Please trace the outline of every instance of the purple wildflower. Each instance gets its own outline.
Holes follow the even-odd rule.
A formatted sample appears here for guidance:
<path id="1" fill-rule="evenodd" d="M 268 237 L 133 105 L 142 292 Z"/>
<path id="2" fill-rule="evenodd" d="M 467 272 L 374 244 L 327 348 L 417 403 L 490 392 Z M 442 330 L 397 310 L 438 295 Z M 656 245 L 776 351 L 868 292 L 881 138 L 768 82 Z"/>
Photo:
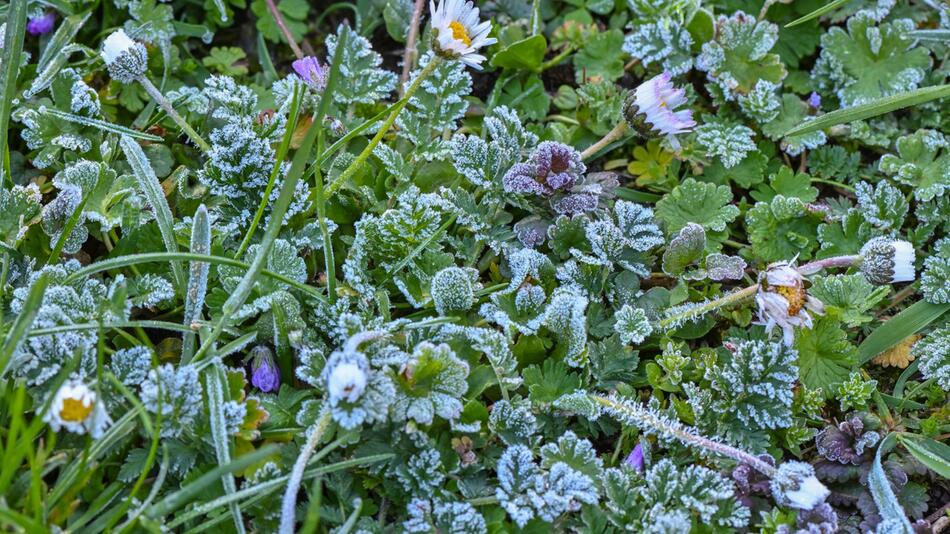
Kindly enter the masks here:
<path id="1" fill-rule="evenodd" d="M 324 89 L 326 85 L 327 71 L 317 58 L 312 56 L 306 56 L 293 62 L 292 66 L 298 75 L 305 83 L 318 90 Z"/>
<path id="2" fill-rule="evenodd" d="M 644 456 L 643 449 L 641 444 L 637 444 L 624 461 L 624 464 L 639 472 L 644 472 Z"/>
<path id="3" fill-rule="evenodd" d="M 252 358 L 251 369 L 252 373 L 251 380 L 252 385 L 265 393 L 276 391 L 280 385 L 280 375 L 279 370 L 274 363 L 271 351 L 265 346 L 257 346 L 252 351 Z"/>
<path id="4" fill-rule="evenodd" d="M 587 169 L 582 162 L 580 153 L 572 147 L 561 143 L 550 141 L 546 141 L 539 144 L 530 157 L 528 162 L 514 165 L 506 174 L 503 180 L 506 191 L 515 193 L 532 194 L 540 196 L 549 196 L 558 191 L 566 191 L 571 189 Z"/>
<path id="5" fill-rule="evenodd" d="M 821 98 L 819 94 L 815 92 L 812 92 L 809 97 L 807 102 L 812 109 L 816 111 L 820 109 L 821 105 Z"/>
<path id="6" fill-rule="evenodd" d="M 26 31 L 32 35 L 42 35 L 48 33 L 53 30 L 55 23 L 55 13 L 51 11 L 48 11 L 37 17 L 32 18 L 27 22 Z"/>

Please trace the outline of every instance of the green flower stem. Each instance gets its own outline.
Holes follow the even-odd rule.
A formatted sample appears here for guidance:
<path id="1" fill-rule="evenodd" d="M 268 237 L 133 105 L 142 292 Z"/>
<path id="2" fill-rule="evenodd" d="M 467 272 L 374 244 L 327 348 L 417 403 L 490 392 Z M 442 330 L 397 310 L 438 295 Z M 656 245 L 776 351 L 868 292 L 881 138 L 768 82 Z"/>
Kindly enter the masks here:
<path id="1" fill-rule="evenodd" d="M 591 399 L 611 412 L 626 414 L 643 426 L 676 439 L 687 445 L 699 448 L 731 458 L 738 462 L 747 464 L 763 474 L 771 478 L 776 474 L 776 468 L 751 454 L 723 443 L 705 437 L 701 435 L 691 427 L 671 423 L 656 415 L 650 410 L 636 404 L 623 403 L 611 398 L 599 395 L 590 395 Z"/>
<path id="2" fill-rule="evenodd" d="M 279 529 L 280 534 L 293 534 L 294 528 L 297 496 L 304 472 L 309 460 L 330 424 L 331 419 L 329 410 L 325 410 L 315 424 L 293 467 L 283 499 L 281 509 L 281 517 Z"/>
<path id="3" fill-rule="evenodd" d="M 581 154 L 582 159 L 584 160 L 588 159 L 610 144 L 622 137 L 629 127 L 625 120 L 621 120 L 618 124 L 601 139 L 583 151 Z"/>
<path id="4" fill-rule="evenodd" d="M 327 199 L 333 196 L 344 184 L 351 179 L 358 169 L 363 165 L 377 145 L 391 128 L 399 114 L 411 98 L 420 87 L 423 80 L 433 73 L 443 60 L 440 56 L 434 56 L 409 86 L 403 97 L 395 106 L 376 134 L 369 143 L 350 165 L 326 188 L 325 195 Z"/>
<path id="5" fill-rule="evenodd" d="M 839 256 L 817 260 L 800 266 L 796 269 L 803 275 L 809 275 L 814 274 L 824 269 L 840 267 L 847 268 L 857 266 L 861 263 L 862 259 L 861 255 L 847 255 L 845 256 Z"/>
<path id="6" fill-rule="evenodd" d="M 204 152 L 209 152 L 211 148 L 209 144 L 199 135 L 171 105 L 167 99 L 149 79 L 143 75 L 137 79 L 149 95 L 199 148 Z"/>
<path id="7" fill-rule="evenodd" d="M 665 318 L 659 321 L 659 326 L 662 328 L 668 327 L 681 321 L 700 316 L 717 309 L 740 302 L 755 295 L 759 287 L 757 283 L 743 289 L 730 293 L 719 298 L 691 308 L 686 309 L 680 313 Z"/>

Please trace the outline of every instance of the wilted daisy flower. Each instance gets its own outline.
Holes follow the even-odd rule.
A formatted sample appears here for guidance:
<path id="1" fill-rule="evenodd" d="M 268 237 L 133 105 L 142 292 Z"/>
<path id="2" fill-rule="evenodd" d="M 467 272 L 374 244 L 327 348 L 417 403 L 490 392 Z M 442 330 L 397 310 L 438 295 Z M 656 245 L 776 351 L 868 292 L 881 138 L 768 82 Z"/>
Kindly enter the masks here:
<path id="1" fill-rule="evenodd" d="M 878 237 L 867 242 L 860 251 L 861 260 L 860 269 L 867 279 L 873 283 L 881 285 L 915 280 L 915 251 L 913 246 L 910 242 L 882 237 Z"/>
<path id="2" fill-rule="evenodd" d="M 96 393 L 80 380 L 72 379 L 62 385 L 53 398 L 49 410 L 43 418 L 56 432 L 63 428 L 73 433 L 82 434 L 88 433 L 94 438 L 99 438 L 112 422 L 102 402 L 98 398 Z"/>
<path id="3" fill-rule="evenodd" d="M 794 327 L 812 328 L 813 323 L 809 311 L 821 315 L 825 312 L 823 304 L 817 299 L 809 295 L 805 288 L 805 280 L 799 271 L 788 262 L 778 262 L 770 265 L 760 277 L 759 288 L 755 298 L 758 306 L 758 324 L 764 324 L 768 333 L 776 326 L 782 328 L 785 345 L 791 346 L 794 340 Z"/>
<path id="4" fill-rule="evenodd" d="M 675 111 L 676 108 L 686 103 L 685 90 L 674 86 L 671 80 L 672 74 L 665 72 L 640 84 L 628 98 L 624 109 L 627 122 L 630 126 L 644 135 L 657 134 L 666 136 L 672 146 L 678 149 L 679 145 L 675 135 L 690 132 L 696 124 L 690 109 Z"/>
<path id="5" fill-rule="evenodd" d="M 357 363 L 343 362 L 333 368 L 328 377 L 327 387 L 331 402 L 334 401 L 344 400 L 348 402 L 356 402 L 365 390 L 367 382 L 367 374 Z"/>
<path id="6" fill-rule="evenodd" d="M 316 57 L 311 56 L 307 56 L 293 61 L 292 66 L 300 78 L 311 87 L 317 90 L 321 90 L 325 88 L 327 80 L 327 69 L 322 65 Z"/>
<path id="7" fill-rule="evenodd" d="M 130 38 L 123 29 L 119 29 L 108 36 L 105 40 L 100 54 L 104 61 L 112 78 L 121 83 L 128 84 L 139 78 L 147 71 L 147 52 L 144 46 Z"/>
<path id="8" fill-rule="evenodd" d="M 480 64 L 487 58 L 476 53 L 478 49 L 496 43 L 497 39 L 488 37 L 491 27 L 491 21 L 479 22 L 479 10 L 473 6 L 472 1 L 454 0 L 444 0 L 437 4 L 430 0 L 431 24 L 436 33 L 434 47 L 437 53 L 445 57 L 456 58 L 472 68 L 481 69 Z"/>
<path id="9" fill-rule="evenodd" d="M 382 421 L 386 419 L 395 393 L 393 384 L 388 374 L 372 367 L 366 355 L 359 350 L 360 343 L 380 337 L 378 333 L 365 332 L 351 337 L 341 350 L 335 351 L 329 357 L 321 374 L 321 379 L 325 385 L 327 396 L 332 418 L 344 428 L 350 429 L 367 422 Z"/>

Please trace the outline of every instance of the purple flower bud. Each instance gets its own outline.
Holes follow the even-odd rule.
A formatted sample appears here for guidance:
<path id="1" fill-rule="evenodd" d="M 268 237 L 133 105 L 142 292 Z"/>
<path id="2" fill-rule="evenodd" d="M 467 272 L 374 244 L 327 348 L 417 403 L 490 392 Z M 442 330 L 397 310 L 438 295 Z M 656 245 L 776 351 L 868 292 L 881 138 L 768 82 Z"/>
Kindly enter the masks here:
<path id="1" fill-rule="evenodd" d="M 819 94 L 815 92 L 812 92 L 808 99 L 808 103 L 810 107 L 816 111 L 820 109 L 821 105 L 821 98 Z"/>
<path id="2" fill-rule="evenodd" d="M 317 58 L 312 56 L 306 56 L 293 62 L 292 65 L 299 77 L 306 83 L 312 87 L 319 90 L 324 89 L 326 85 L 327 71 L 324 66 L 322 66 Z"/>
<path id="3" fill-rule="evenodd" d="M 26 31 L 32 35 L 42 35 L 48 33 L 53 30 L 55 23 L 55 16 L 54 12 L 48 11 L 37 17 L 31 19 L 27 22 Z"/>
<path id="4" fill-rule="evenodd" d="M 644 472 L 644 458 L 643 449 L 641 444 L 637 444 L 624 461 L 624 464 L 632 468 L 638 472 Z"/>
<path id="5" fill-rule="evenodd" d="M 251 380 L 252 385 L 265 393 L 276 391 L 280 385 L 280 375 L 279 370 L 275 365 L 271 351 L 265 346 L 261 345 L 256 347 L 252 351 L 252 356 L 251 369 L 252 373 Z"/>

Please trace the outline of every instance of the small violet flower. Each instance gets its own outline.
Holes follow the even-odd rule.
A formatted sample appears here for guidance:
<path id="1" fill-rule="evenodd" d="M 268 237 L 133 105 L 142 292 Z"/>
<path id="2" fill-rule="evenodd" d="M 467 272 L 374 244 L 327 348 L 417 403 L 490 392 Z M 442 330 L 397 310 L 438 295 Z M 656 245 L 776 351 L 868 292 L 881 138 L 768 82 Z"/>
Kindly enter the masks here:
<path id="1" fill-rule="evenodd" d="M 639 472 L 643 472 L 645 463 L 643 449 L 641 444 L 637 444 L 624 461 L 624 464 Z"/>
<path id="2" fill-rule="evenodd" d="M 308 85 L 317 90 L 323 90 L 327 82 L 327 69 L 322 65 L 316 57 L 311 56 L 307 56 L 293 61 L 292 66 L 300 78 Z"/>
<path id="3" fill-rule="evenodd" d="M 276 391 L 280 385 L 280 373 L 273 359 L 272 352 L 265 346 L 257 346 L 252 351 L 252 358 L 251 369 L 252 373 L 251 380 L 252 385 L 261 391 L 265 393 Z"/>
<path id="4" fill-rule="evenodd" d="M 26 31 L 32 35 L 43 35 L 52 31 L 55 25 L 55 13 L 51 11 L 48 11 L 37 17 L 32 18 L 27 22 Z"/>
<path id="5" fill-rule="evenodd" d="M 821 105 L 821 98 L 819 94 L 815 92 L 812 92 L 809 97 L 807 102 L 812 109 L 816 111 L 820 109 Z"/>
<path id="6" fill-rule="evenodd" d="M 665 72 L 644 82 L 637 87 L 625 105 L 625 116 L 629 125 L 642 134 L 659 134 L 666 137 L 675 150 L 679 145 L 676 135 L 690 132 L 696 125 L 690 109 L 675 111 L 676 108 L 686 103 L 685 90 L 674 86 L 672 82 L 672 74 Z"/>

